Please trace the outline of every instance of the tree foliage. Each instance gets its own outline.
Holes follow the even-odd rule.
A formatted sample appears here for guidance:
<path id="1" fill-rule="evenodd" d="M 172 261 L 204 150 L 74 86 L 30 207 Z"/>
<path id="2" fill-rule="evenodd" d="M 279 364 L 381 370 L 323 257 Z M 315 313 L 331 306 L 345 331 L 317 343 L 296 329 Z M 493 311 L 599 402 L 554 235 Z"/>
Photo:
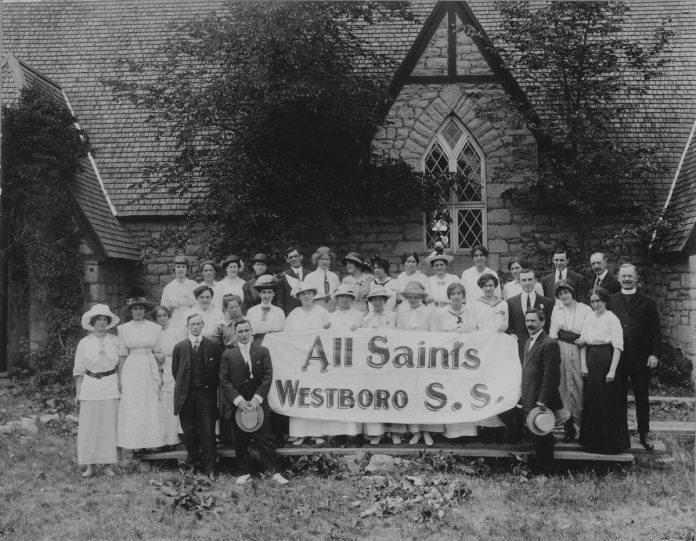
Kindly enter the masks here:
<path id="1" fill-rule="evenodd" d="M 238 250 L 247 252 L 278 248 L 290 239 L 337 236 L 356 216 L 397 216 L 405 212 L 433 210 L 438 204 L 435 183 L 418 175 L 402 161 L 375 160 L 370 149 L 371 140 L 382 119 L 377 116 L 377 106 L 385 97 L 386 77 L 395 67 L 388 57 L 371 48 L 360 36 L 373 25 L 388 20 L 411 18 L 404 5 L 397 2 L 226 2 L 219 11 L 176 27 L 157 61 L 141 63 L 128 62 L 129 76 L 110 82 L 117 94 L 154 113 L 150 119 L 160 127 L 159 135 L 175 143 L 177 151 L 173 160 L 151 165 L 146 172 L 149 185 L 193 197 L 190 219 L 204 224 L 219 241 L 216 251 Z"/>
<path id="2" fill-rule="evenodd" d="M 528 114 L 526 120 L 539 137 L 539 173 L 527 175 L 524 187 L 511 190 L 506 194 L 541 211 L 559 212 L 572 218 L 580 228 L 588 216 L 631 206 L 631 186 L 651 180 L 659 167 L 654 157 L 657 149 L 639 140 L 625 137 L 627 127 L 624 123 L 641 98 L 649 92 L 651 80 L 659 76 L 665 61 L 662 55 L 668 46 L 672 32 L 656 20 L 653 39 L 644 42 L 631 39 L 624 30 L 628 8 L 623 2 L 592 2 L 556 1 L 539 4 L 526 2 L 497 2 L 503 20 L 500 29 L 492 39 L 492 46 L 515 75 L 530 83 L 524 90 L 544 105 L 537 115 Z"/>
<path id="3" fill-rule="evenodd" d="M 8 262 L 9 292 L 22 300 L 21 304 L 28 307 L 31 295 L 40 294 L 48 339 L 44 349 L 36 354 L 34 369 L 49 368 L 46 378 L 71 376 L 72 354 L 70 347 L 81 333 L 80 315 L 84 307 L 84 295 L 81 282 L 82 266 L 79 245 L 81 240 L 74 219 L 78 209 L 70 188 L 90 147 L 87 137 L 77 127 L 75 118 L 65 105 L 48 99 L 37 89 L 29 88 L 23 90 L 17 104 L 2 109 L 2 167 L 3 171 L 2 218 L 5 240 L 1 255 Z"/>

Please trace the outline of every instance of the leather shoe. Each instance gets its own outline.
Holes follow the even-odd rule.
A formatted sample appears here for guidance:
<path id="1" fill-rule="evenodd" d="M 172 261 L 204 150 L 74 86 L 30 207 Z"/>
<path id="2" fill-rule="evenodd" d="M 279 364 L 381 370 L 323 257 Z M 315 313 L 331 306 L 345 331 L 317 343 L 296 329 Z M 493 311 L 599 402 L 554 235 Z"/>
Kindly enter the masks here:
<path id="1" fill-rule="evenodd" d="M 275 473 L 272 477 L 273 481 L 281 485 L 287 485 L 289 482 L 286 478 L 279 473 Z"/>
<path id="2" fill-rule="evenodd" d="M 236 479 L 235 484 L 241 485 L 245 484 L 251 480 L 251 476 L 250 474 L 246 474 L 240 476 Z"/>
<path id="3" fill-rule="evenodd" d="M 654 450 L 654 444 L 647 439 L 647 435 L 642 433 L 639 437 L 640 444 L 647 450 L 650 451 Z"/>

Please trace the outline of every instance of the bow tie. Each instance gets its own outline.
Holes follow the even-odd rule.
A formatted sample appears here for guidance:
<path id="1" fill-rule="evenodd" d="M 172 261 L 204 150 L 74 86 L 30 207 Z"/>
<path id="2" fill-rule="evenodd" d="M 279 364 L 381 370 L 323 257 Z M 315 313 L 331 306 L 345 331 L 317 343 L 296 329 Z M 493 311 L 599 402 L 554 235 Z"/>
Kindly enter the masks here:
<path id="1" fill-rule="evenodd" d="M 440 285 L 445 285 L 446 283 L 443 279 L 442 281 L 438 281 L 437 284 Z"/>
<path id="2" fill-rule="evenodd" d="M 269 312 L 271 308 L 271 306 L 262 306 L 261 308 L 263 312 Z"/>

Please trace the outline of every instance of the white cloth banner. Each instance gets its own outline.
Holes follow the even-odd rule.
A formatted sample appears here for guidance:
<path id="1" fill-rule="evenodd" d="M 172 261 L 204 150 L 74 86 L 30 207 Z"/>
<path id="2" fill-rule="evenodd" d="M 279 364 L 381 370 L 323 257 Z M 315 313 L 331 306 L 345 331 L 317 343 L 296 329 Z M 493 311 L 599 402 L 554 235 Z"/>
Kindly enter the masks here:
<path id="1" fill-rule="evenodd" d="M 516 405 L 520 396 L 521 368 L 516 340 L 510 335 L 488 331 L 479 331 L 464 335 L 453 333 L 416 332 L 382 329 L 360 329 L 354 332 L 325 331 L 267 334 L 262 344 L 269 348 L 273 366 L 273 379 L 268 403 L 274 411 L 293 417 L 356 422 L 431 424 L 478 421 L 510 409 Z"/>

